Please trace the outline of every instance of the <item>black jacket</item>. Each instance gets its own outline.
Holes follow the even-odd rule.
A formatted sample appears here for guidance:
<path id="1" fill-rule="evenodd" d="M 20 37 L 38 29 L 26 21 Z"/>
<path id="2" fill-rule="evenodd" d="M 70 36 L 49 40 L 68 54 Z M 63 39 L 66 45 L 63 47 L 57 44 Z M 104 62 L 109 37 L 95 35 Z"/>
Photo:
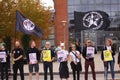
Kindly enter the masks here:
<path id="1" fill-rule="evenodd" d="M 86 45 L 83 49 L 82 54 L 83 58 L 87 61 L 94 61 L 94 58 L 92 58 L 86 59 L 87 55 L 87 47 Z M 95 52 L 94 50 L 95 54 L 97 54 L 97 51 L 95 47 Z"/>
<path id="2" fill-rule="evenodd" d="M 23 56 L 24 56 L 24 52 L 22 48 L 16 48 L 12 50 L 13 55 L 14 53 L 14 58 L 17 58 L 22 55 Z M 15 64 L 19 64 L 18 65 L 23 63 L 23 57 L 17 61 L 15 61 Z"/>
<path id="3" fill-rule="evenodd" d="M 108 49 L 107 48 L 106 45 L 102 50 L 101 59 L 104 60 L 103 51 Z M 113 51 L 112 56 L 113 58 L 115 54 L 115 50 L 114 46 L 111 46 L 112 51 Z"/>

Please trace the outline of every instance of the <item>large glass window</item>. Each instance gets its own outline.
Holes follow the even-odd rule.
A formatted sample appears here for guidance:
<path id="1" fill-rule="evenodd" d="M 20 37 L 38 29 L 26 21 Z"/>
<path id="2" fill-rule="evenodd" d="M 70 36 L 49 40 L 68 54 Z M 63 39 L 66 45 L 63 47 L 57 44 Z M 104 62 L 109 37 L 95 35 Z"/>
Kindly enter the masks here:
<path id="1" fill-rule="evenodd" d="M 95 4 L 95 0 L 91 0 L 87 2 L 89 3 L 87 4 Z"/>
<path id="2" fill-rule="evenodd" d="M 104 11 L 111 11 L 111 5 L 104 5 Z"/>
<path id="3" fill-rule="evenodd" d="M 73 0 L 75 5 L 80 5 L 81 4 L 80 0 Z"/>
<path id="4" fill-rule="evenodd" d="M 117 4 L 120 0 L 111 0 L 112 5 L 113 4 Z"/>
<path id="5" fill-rule="evenodd" d="M 76 6 L 68 6 L 68 13 L 73 13 L 74 11 L 74 7 Z"/>
<path id="6" fill-rule="evenodd" d="M 68 5 L 73 5 L 74 1 L 75 0 L 68 0 Z"/>
<path id="7" fill-rule="evenodd" d="M 104 8 L 104 5 L 103 4 L 99 5 L 101 4 L 97 5 L 96 6 L 96 10 L 101 10 L 101 12 Z"/>
<path id="8" fill-rule="evenodd" d="M 118 11 L 118 6 L 120 5 L 111 5 L 111 11 Z"/>
<path id="9" fill-rule="evenodd" d="M 104 0 L 104 4 L 111 4 L 111 0 Z"/>
<path id="10" fill-rule="evenodd" d="M 81 3 L 84 4 L 88 4 L 88 1 L 90 0 L 81 0 Z"/>
<path id="11" fill-rule="evenodd" d="M 103 1 L 105 0 L 95 0 L 96 2 L 96 4 L 103 4 L 104 2 Z"/>

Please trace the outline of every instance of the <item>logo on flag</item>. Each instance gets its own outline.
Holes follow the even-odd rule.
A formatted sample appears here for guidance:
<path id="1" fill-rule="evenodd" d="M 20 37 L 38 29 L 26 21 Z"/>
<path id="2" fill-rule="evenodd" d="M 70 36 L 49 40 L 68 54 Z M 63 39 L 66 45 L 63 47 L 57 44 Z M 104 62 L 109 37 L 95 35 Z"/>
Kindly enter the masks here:
<path id="1" fill-rule="evenodd" d="M 24 20 L 23 24 L 25 28 L 25 29 L 29 31 L 30 30 L 34 30 L 35 26 L 33 22 L 28 19 L 27 19 L 25 20 Z"/>
<path id="2" fill-rule="evenodd" d="M 110 23 L 109 16 L 106 12 L 100 11 L 95 11 L 81 12 L 76 12 L 75 10 L 74 14 L 74 18 L 75 28 L 77 29 L 84 30 L 91 29 L 96 30 L 100 30 L 107 29 L 109 27 Z"/>
<path id="3" fill-rule="evenodd" d="M 90 12 L 86 14 L 85 15 L 83 18 L 83 25 L 88 28 L 97 29 L 101 28 L 103 24 L 103 18 L 101 14 L 97 12 Z"/>
<path id="4" fill-rule="evenodd" d="M 39 28 L 41 27 L 39 27 L 32 22 L 32 21 L 25 17 L 18 11 L 16 11 L 16 30 L 17 30 L 26 34 L 36 35 L 37 36 L 41 38 L 42 38 L 42 30 Z"/>

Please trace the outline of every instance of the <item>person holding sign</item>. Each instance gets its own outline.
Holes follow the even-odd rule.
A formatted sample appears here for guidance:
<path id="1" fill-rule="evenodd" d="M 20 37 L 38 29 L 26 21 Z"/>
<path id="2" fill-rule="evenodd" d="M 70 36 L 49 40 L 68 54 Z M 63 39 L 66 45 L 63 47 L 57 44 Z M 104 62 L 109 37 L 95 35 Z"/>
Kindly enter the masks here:
<path id="1" fill-rule="evenodd" d="M 71 67 L 73 74 L 73 80 L 79 80 L 80 80 L 80 71 L 82 71 L 81 58 L 81 53 L 77 50 L 76 49 L 76 45 L 74 44 L 71 45 L 72 51 L 70 53 L 71 64 L 70 62 L 71 66 Z M 77 79 L 76 78 L 76 71 L 77 73 Z"/>
<path id="2" fill-rule="evenodd" d="M 40 59 L 40 55 L 39 51 L 36 47 L 36 44 L 34 40 L 31 40 L 30 43 L 30 47 L 27 51 L 26 58 L 27 56 L 27 60 L 29 64 L 29 80 L 32 80 L 32 76 L 33 70 L 34 69 L 36 73 L 36 80 L 39 80 L 39 67 L 38 63 Z"/>
<path id="3" fill-rule="evenodd" d="M 112 45 L 112 40 L 111 39 L 107 39 L 106 42 L 106 44 L 103 50 L 102 51 L 101 58 L 104 64 L 104 68 L 105 72 L 104 70 L 104 76 L 105 80 L 108 80 L 108 65 L 110 65 L 111 72 L 112 78 L 112 80 L 115 80 L 114 67 L 115 61 L 114 57 L 115 53 L 115 49 Z"/>
<path id="4" fill-rule="evenodd" d="M 49 67 L 50 76 L 50 80 L 53 80 L 53 62 L 55 58 L 55 54 L 53 50 L 52 51 L 50 42 L 46 42 L 45 44 L 45 48 L 42 52 L 42 56 L 41 56 L 43 60 L 44 72 L 44 80 L 47 80 L 47 71 Z"/>
<path id="5" fill-rule="evenodd" d="M 5 44 L 4 46 L 0 46 L 0 66 L 1 76 L 1 80 L 4 80 L 4 74 L 5 72 L 5 76 L 6 80 L 8 80 L 8 64 L 7 59 L 9 54 L 7 50 L 5 48 Z"/>
<path id="6" fill-rule="evenodd" d="M 85 60 L 85 80 L 88 80 L 88 71 L 89 65 L 91 67 L 93 78 L 93 80 L 96 80 L 95 68 L 94 59 L 94 55 L 98 53 L 97 52 L 94 46 L 92 46 L 91 42 L 92 41 L 88 39 L 87 41 L 86 39 L 86 45 L 83 49 L 83 50 L 82 54 Z"/>
<path id="7" fill-rule="evenodd" d="M 69 72 L 67 63 L 68 59 L 68 52 L 69 51 L 65 50 L 65 44 L 64 43 L 60 43 L 61 50 L 57 52 L 57 56 L 59 63 L 60 61 L 59 72 L 60 78 L 61 80 L 64 79 L 68 80 L 69 76 Z"/>
<path id="8" fill-rule="evenodd" d="M 12 51 L 12 55 L 11 53 L 14 63 L 13 64 L 13 80 L 17 80 L 17 72 L 19 68 L 21 80 L 24 80 L 24 72 L 23 65 L 24 67 L 23 56 L 23 50 L 24 49 L 20 48 L 20 42 L 18 41 L 15 42 L 15 47 Z"/>

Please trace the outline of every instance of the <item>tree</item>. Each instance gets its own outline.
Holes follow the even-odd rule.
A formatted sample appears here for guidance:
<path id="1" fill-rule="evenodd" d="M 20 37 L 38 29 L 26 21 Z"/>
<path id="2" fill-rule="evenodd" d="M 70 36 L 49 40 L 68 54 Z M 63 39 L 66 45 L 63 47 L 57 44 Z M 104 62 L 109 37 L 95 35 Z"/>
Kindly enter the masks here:
<path id="1" fill-rule="evenodd" d="M 50 34 L 50 30 L 51 31 L 49 27 L 53 26 L 52 25 L 52 23 L 51 16 L 52 18 L 52 13 L 50 9 L 51 8 L 47 8 L 43 6 L 40 0 L 0 0 L 0 37 L 10 37 L 14 38 L 15 32 L 16 14 L 16 10 L 19 10 L 24 16 L 28 18 L 32 21 L 42 29 L 43 33 L 44 34 L 43 39 L 46 38 L 48 38 L 46 37 Z M 17 35 L 16 38 L 19 39 L 22 37 L 21 41 L 22 40 L 23 40 L 22 42 L 26 39 L 23 34 L 24 33 L 18 32 L 15 34 Z M 35 39 L 40 39 L 37 36 L 31 35 L 28 37 Z M 25 43 L 22 45 L 26 45 Z"/>
<path id="2" fill-rule="evenodd" d="M 36 0 L 2 0 L 0 3 L 0 17 L 1 15 L 0 20 L 0 36 L 9 36 L 14 37 L 15 27 L 16 15 L 15 11 L 16 13 L 16 10 L 19 10 L 23 15 L 31 20 L 41 28 L 44 34 L 44 36 L 48 36 L 50 32 L 49 26 L 50 28 L 52 25 L 51 17 L 52 15 L 52 11 L 51 13 L 50 8 L 47 8 L 43 7 L 42 3 L 40 2 L 42 1 Z M 20 38 L 22 34 L 22 33 L 17 32 L 17 36 L 18 34 L 17 38 Z M 37 38 L 36 36 L 33 37 Z"/>

